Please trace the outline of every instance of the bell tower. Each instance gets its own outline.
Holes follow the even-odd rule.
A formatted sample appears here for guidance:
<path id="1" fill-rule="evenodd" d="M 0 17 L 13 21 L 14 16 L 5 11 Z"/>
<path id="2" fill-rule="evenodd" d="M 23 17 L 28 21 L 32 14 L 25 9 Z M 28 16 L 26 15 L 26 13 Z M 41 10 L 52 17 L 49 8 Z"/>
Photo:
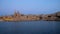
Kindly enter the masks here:
<path id="1" fill-rule="evenodd" d="M 20 17 L 22 15 L 19 13 L 20 12 L 15 10 L 14 15 L 14 17 Z"/>

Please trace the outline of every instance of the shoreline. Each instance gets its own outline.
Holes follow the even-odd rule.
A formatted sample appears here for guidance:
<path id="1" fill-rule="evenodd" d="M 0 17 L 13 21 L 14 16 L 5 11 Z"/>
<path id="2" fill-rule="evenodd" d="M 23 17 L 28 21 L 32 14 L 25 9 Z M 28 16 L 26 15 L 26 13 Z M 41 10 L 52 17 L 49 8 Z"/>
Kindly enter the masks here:
<path id="1" fill-rule="evenodd" d="M 38 21 L 60 21 L 60 20 L 25 20 L 23 21 L 0 21 L 1 22 L 27 22 Z"/>
<path id="2" fill-rule="evenodd" d="M 60 12 L 57 12 L 53 14 L 41 15 L 34 15 L 30 14 L 32 15 L 26 15 L 18 13 L 20 12 L 16 12 L 12 15 L 4 16 L 0 16 L 0 21 L 28 21 L 26 20 L 31 21 L 39 20 L 52 21 L 60 21 Z"/>

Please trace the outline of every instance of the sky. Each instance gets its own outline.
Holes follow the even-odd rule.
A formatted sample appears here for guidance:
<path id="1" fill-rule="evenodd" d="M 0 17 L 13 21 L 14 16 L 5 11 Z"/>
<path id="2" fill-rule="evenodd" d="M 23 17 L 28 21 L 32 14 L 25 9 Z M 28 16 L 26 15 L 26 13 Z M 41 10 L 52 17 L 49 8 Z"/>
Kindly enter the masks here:
<path id="1" fill-rule="evenodd" d="M 0 15 L 5 15 L 12 14 L 16 11 L 14 10 L 18 11 L 23 14 L 49 14 L 54 13 L 60 11 L 60 0 L 0 0 Z"/>

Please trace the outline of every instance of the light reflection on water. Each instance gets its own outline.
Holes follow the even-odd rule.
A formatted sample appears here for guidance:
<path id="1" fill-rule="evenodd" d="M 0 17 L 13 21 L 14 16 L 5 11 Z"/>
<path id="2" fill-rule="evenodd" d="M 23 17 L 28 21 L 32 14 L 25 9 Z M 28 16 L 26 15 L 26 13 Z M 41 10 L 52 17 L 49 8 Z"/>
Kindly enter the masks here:
<path id="1" fill-rule="evenodd" d="M 19 22 L 0 22 L 0 34 L 60 34 L 60 22 L 58 21 L 23 21 Z"/>

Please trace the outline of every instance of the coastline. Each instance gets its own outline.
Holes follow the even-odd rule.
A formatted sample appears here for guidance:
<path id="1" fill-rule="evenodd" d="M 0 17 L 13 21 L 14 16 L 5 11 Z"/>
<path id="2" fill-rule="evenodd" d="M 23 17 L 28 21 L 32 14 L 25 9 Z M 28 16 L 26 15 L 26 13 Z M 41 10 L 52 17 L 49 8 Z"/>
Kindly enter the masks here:
<path id="1" fill-rule="evenodd" d="M 41 15 L 28 15 L 20 14 L 19 12 L 15 12 L 13 15 L 5 16 L 0 16 L 0 21 L 8 21 L 6 22 L 11 21 L 36 21 L 40 20 L 51 21 L 60 21 L 60 12 L 57 12 L 53 14 Z"/>

